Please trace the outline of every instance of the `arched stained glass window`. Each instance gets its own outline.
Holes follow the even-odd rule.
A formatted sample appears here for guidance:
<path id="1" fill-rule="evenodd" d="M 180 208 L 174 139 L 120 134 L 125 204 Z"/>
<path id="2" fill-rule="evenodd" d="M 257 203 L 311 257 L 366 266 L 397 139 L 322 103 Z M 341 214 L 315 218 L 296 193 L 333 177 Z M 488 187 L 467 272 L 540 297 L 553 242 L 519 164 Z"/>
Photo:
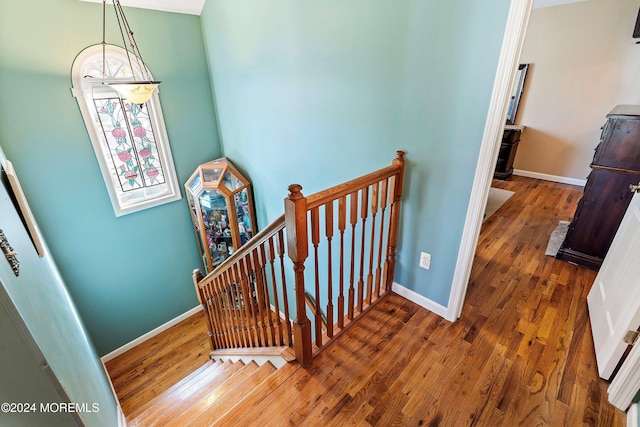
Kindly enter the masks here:
<path id="1" fill-rule="evenodd" d="M 72 69 L 73 94 L 76 98 L 92 143 L 116 216 L 120 216 L 180 199 L 181 197 L 157 91 L 148 102 L 140 106 L 120 98 L 115 90 L 103 82 L 103 55 L 102 44 L 85 48 L 75 59 Z M 114 45 L 106 45 L 105 56 L 106 62 L 104 76 L 110 82 L 120 79 L 129 80 L 132 74 L 125 50 Z"/>

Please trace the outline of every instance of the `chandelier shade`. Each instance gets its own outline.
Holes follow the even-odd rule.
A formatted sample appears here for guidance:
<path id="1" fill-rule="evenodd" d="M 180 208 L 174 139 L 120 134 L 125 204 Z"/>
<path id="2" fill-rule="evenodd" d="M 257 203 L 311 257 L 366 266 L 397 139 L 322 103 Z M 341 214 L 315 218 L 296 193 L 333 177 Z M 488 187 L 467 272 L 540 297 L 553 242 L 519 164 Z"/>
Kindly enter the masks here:
<path id="1" fill-rule="evenodd" d="M 140 105 L 145 103 L 149 100 L 160 83 L 160 81 L 133 81 L 129 82 L 107 82 L 106 84 L 115 89 L 121 96 L 123 98 L 133 103 Z"/>

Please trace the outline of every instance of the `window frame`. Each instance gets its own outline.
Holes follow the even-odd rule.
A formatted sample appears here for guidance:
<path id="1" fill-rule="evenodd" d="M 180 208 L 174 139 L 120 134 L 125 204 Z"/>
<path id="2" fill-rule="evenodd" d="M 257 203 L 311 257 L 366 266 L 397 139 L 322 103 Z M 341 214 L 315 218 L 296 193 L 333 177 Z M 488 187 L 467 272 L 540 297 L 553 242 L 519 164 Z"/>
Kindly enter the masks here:
<path id="1" fill-rule="evenodd" d="M 149 119 L 153 130 L 155 146 L 163 168 L 165 183 L 166 189 L 159 195 L 148 195 L 149 189 L 145 188 L 131 190 L 126 192 L 121 189 L 119 180 L 109 154 L 110 150 L 101 127 L 97 112 L 93 103 L 95 93 L 103 94 L 112 90 L 114 97 L 119 97 L 115 91 L 104 85 L 102 76 L 95 76 L 85 75 L 86 67 L 98 57 L 102 63 L 103 46 L 100 44 L 87 47 L 76 56 L 72 68 L 72 94 L 76 99 L 104 180 L 115 214 L 118 217 L 182 199 L 181 191 L 177 177 L 157 89 L 149 100 L 143 107 L 148 110 Z M 109 44 L 105 44 L 105 54 L 107 59 L 112 58 L 121 62 L 128 67 L 127 52 L 123 48 Z M 133 61 L 133 66 L 137 68 L 141 61 Z M 145 67 L 149 78 L 153 79 L 151 72 Z M 124 200 L 133 196 L 137 199 L 132 201 Z M 118 80 L 110 77 L 109 81 Z"/>

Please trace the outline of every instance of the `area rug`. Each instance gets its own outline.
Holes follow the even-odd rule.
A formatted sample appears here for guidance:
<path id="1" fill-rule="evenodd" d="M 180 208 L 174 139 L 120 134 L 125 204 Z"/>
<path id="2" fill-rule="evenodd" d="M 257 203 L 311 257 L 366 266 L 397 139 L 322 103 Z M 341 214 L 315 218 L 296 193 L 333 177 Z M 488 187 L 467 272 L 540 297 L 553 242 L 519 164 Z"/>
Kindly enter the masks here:
<path id="1" fill-rule="evenodd" d="M 555 257 L 557 254 L 567 234 L 570 223 L 569 221 L 559 221 L 558 225 L 551 234 L 545 253 L 547 255 Z"/>
<path id="2" fill-rule="evenodd" d="M 487 203 L 485 210 L 484 217 L 483 221 L 485 221 L 499 209 L 514 193 L 514 192 L 497 188 L 490 187 L 489 192 Z"/>

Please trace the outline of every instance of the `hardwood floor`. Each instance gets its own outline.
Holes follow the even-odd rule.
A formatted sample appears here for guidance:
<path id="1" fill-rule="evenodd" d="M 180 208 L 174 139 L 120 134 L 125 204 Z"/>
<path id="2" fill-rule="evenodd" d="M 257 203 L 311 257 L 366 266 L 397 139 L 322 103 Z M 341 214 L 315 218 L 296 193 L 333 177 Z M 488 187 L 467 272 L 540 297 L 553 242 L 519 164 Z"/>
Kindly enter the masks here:
<path id="1" fill-rule="evenodd" d="M 513 176 L 510 181 L 494 181 L 494 186 L 516 192 L 505 204 L 483 224 L 466 300 L 460 319 L 453 324 L 394 294 L 388 295 L 305 369 L 293 364 L 286 365 L 253 389 L 244 390 L 241 403 L 223 415 L 198 414 L 198 422 L 188 425 L 269 426 L 297 425 L 312 426 L 375 425 L 444 426 L 625 426 L 625 414 L 608 404 L 605 381 L 598 378 L 585 298 L 596 272 L 544 255 L 548 237 L 559 221 L 570 219 L 583 189 L 577 187 Z M 141 345 L 107 365 L 127 417 L 145 400 L 137 397 L 156 394 L 189 369 L 186 360 L 192 360 L 193 366 L 206 362 L 205 334 L 198 338 L 186 338 L 202 319 L 193 319 L 194 323 L 185 322 L 167 333 L 172 339 Z"/>
<path id="2" fill-rule="evenodd" d="M 124 413 L 128 417 L 145 404 L 191 373 L 195 371 L 209 360 L 210 347 L 206 340 L 207 334 L 207 329 L 203 312 L 201 311 L 194 315 L 110 361 L 105 364 Z"/>

